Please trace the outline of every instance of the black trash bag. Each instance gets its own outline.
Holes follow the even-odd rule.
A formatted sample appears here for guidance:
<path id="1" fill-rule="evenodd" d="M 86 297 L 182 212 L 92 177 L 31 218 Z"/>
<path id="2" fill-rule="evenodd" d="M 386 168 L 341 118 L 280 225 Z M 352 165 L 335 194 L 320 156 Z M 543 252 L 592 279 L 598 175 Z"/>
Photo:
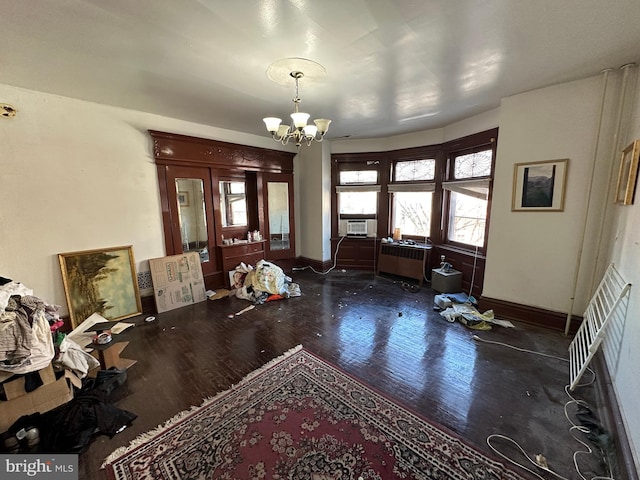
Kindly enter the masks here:
<path id="1" fill-rule="evenodd" d="M 121 409 L 111 404 L 104 402 L 104 395 L 98 391 L 96 394 L 86 393 L 55 409 L 42 415 L 40 431 L 40 450 L 52 453 L 82 453 L 88 446 L 94 435 L 103 434 L 111 437 L 123 430 L 138 416 L 134 413 Z"/>

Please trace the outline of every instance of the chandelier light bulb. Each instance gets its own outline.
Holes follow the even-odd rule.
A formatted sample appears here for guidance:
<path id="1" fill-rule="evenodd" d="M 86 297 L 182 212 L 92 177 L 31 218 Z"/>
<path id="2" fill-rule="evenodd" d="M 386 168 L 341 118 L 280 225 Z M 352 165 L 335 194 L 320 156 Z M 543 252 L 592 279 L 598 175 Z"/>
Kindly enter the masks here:
<path id="1" fill-rule="evenodd" d="M 306 125 L 303 129 L 303 131 L 304 135 L 308 136 L 315 137 L 318 129 L 317 126 L 313 125 Z"/>
<path id="2" fill-rule="evenodd" d="M 282 120 L 280 118 L 274 117 L 267 117 L 263 119 L 263 120 L 268 131 L 273 134 L 277 131 L 280 125 Z"/>
<path id="3" fill-rule="evenodd" d="M 304 128 L 307 124 L 307 120 L 309 119 L 310 115 L 311 114 L 300 112 L 296 112 L 291 114 L 291 117 L 293 121 L 294 127 L 300 130 Z"/>
<path id="4" fill-rule="evenodd" d="M 287 125 L 280 125 L 277 130 L 277 134 L 276 135 L 281 138 L 285 137 L 289 132 L 289 126 Z"/>
<path id="5" fill-rule="evenodd" d="M 329 119 L 315 119 L 314 122 L 317 128 L 321 135 L 323 135 L 328 131 L 329 125 L 332 121 Z"/>

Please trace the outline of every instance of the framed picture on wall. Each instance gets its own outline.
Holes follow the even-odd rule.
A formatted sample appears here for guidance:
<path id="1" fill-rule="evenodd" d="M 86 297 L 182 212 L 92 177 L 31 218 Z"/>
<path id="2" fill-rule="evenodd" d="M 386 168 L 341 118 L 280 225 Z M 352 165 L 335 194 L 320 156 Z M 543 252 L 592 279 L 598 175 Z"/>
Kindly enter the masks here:
<path id="1" fill-rule="evenodd" d="M 615 203 L 625 205 L 633 204 L 634 200 L 636 184 L 637 184 L 638 168 L 640 153 L 640 140 L 636 140 L 623 150 L 621 157 L 616 192 Z"/>
<path id="2" fill-rule="evenodd" d="M 187 207 L 190 205 L 189 198 L 189 192 L 185 191 L 178 191 L 177 195 L 178 199 L 178 203 L 180 207 Z"/>
<path id="3" fill-rule="evenodd" d="M 114 321 L 134 316 L 142 313 L 142 309 L 135 269 L 132 246 L 122 246 L 109 248 L 58 254 L 72 328 L 76 327 L 95 312 L 107 319 Z"/>
<path id="4" fill-rule="evenodd" d="M 560 159 L 537 162 L 520 163 L 514 164 L 514 174 L 512 204 L 512 211 L 564 211 L 564 202 L 568 159 Z"/>

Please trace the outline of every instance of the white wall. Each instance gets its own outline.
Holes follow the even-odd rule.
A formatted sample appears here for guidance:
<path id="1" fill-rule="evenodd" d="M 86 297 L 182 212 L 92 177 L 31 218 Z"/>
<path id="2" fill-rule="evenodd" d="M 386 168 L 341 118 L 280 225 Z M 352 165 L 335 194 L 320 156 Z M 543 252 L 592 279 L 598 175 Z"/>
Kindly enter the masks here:
<path id="1" fill-rule="evenodd" d="M 258 137 L 134 111 L 117 108 L 1 85 L 0 98 L 18 110 L 17 117 L 10 119 L 0 119 L 0 260 L 0 275 L 20 282 L 34 290 L 34 294 L 49 303 L 62 305 L 62 315 L 68 313 L 57 254 L 61 253 L 126 245 L 133 245 L 137 271 L 149 271 L 147 259 L 165 256 L 157 177 L 150 137 L 146 130 L 152 129 L 274 149 L 278 145 L 268 137 Z"/>
<path id="2" fill-rule="evenodd" d="M 314 143 L 308 147 L 301 148 L 294 159 L 295 183 L 296 227 L 296 256 L 323 261 L 331 259 L 331 194 L 331 168 L 330 163 L 331 143 L 326 140 L 320 143 Z"/>
<path id="3" fill-rule="evenodd" d="M 500 109 L 500 126 L 494 182 L 483 296 L 566 313 L 570 305 L 587 204 L 587 193 L 593 166 L 602 88 L 601 76 L 537 90 L 503 99 Z M 554 159 L 568 159 L 564 210 L 559 212 L 511 212 L 514 164 Z M 573 313 L 582 314 L 588 297 L 582 278 Z M 596 252 L 589 252 L 589 257 L 594 257 Z"/>
<path id="4" fill-rule="evenodd" d="M 606 263 L 613 262 L 624 279 L 632 285 L 626 315 L 615 316 L 612 323 L 608 328 L 608 335 L 603 345 L 608 368 L 627 432 L 630 438 L 631 449 L 635 454 L 636 469 L 640 472 L 640 416 L 637 412 L 638 400 L 640 396 L 640 322 L 637 315 L 640 310 L 640 192 L 636 191 L 635 203 L 629 206 L 613 205 L 609 199 L 609 209 L 607 213 L 611 215 L 613 220 L 609 235 L 611 246 Z M 621 138 L 620 144 L 625 146 L 635 140 L 640 140 L 640 95 L 637 91 L 639 85 L 636 79 L 633 83 L 636 92 L 630 129 L 628 134 Z M 618 159 L 616 156 L 616 168 Z"/>

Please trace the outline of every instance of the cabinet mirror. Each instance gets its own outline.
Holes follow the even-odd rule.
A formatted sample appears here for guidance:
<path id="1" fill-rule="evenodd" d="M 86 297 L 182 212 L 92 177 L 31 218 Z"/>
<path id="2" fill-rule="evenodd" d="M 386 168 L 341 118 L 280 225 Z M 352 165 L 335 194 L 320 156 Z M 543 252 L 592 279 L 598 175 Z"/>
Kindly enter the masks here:
<path id="1" fill-rule="evenodd" d="M 199 253 L 201 262 L 209 262 L 208 237 L 204 198 L 204 187 L 202 179 L 190 178 L 175 178 L 177 198 L 179 224 L 183 253 L 195 251 Z"/>
<path id="2" fill-rule="evenodd" d="M 285 250 L 291 248 L 290 241 L 289 206 L 289 191 L 287 182 L 279 182 L 269 181 L 267 184 L 267 201 L 269 224 L 270 246 L 270 250 Z"/>
<path id="3" fill-rule="evenodd" d="M 221 222 L 223 227 L 247 226 L 247 207 L 245 186 L 245 182 L 241 181 L 225 181 L 219 181 L 220 200 Z"/>

